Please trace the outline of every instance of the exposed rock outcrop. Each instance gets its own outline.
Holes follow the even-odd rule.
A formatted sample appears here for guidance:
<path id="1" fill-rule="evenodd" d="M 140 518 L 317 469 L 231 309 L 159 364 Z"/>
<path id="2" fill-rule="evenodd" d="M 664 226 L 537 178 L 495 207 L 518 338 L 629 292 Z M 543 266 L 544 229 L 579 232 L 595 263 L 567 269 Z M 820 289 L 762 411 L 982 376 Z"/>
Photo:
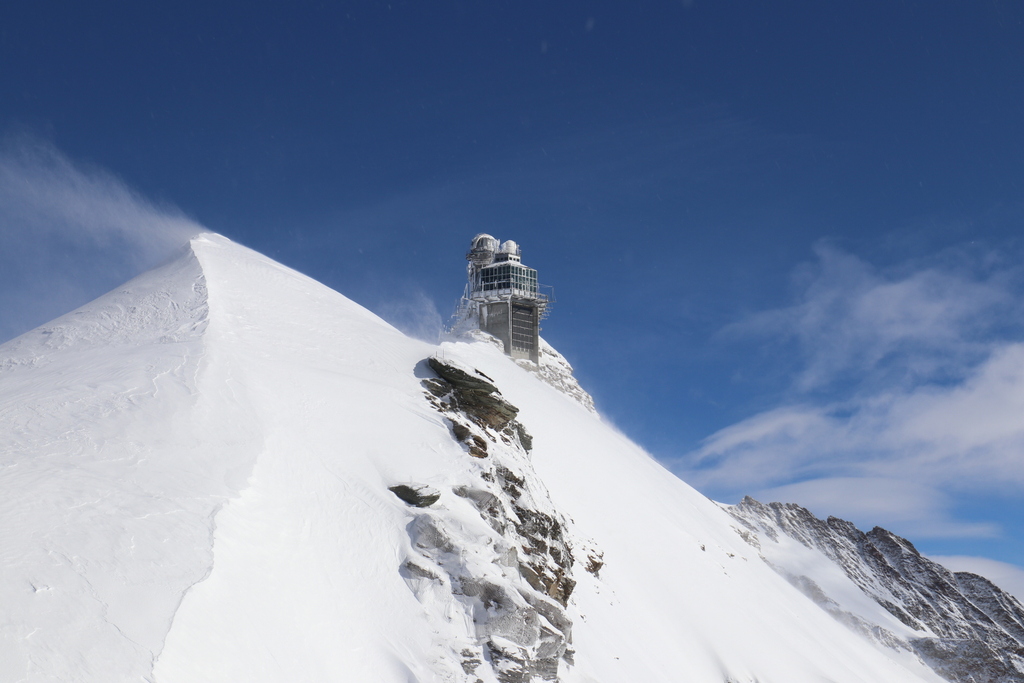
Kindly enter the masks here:
<path id="1" fill-rule="evenodd" d="M 470 680 L 495 680 L 505 683 L 557 682 L 560 666 L 572 663 L 572 623 L 565 610 L 576 583 L 572 573 L 576 562 L 567 520 L 556 510 L 528 458 L 533 439 L 516 418 L 519 410 L 505 400 L 491 379 L 475 369 L 432 357 L 427 364 L 438 376 L 423 380 L 427 400 L 448 419 L 453 438 L 463 445 L 475 465 L 461 483 L 451 486 L 452 505 L 436 505 L 417 514 L 408 526 L 414 552 L 401 567 L 403 575 L 420 601 L 429 602 L 444 594 L 462 606 L 474 630 L 474 639 L 461 648 L 460 667 Z M 456 514 L 458 499 L 466 502 L 487 528 L 485 539 Z M 596 572 L 601 552 L 585 548 L 588 570 Z"/>
<path id="2" fill-rule="evenodd" d="M 428 507 L 438 501 L 440 497 L 440 492 L 428 486 L 412 486 L 401 484 L 389 487 L 389 488 L 398 498 L 410 505 L 416 507 Z"/>
<path id="3" fill-rule="evenodd" d="M 460 367 L 451 361 L 445 362 L 431 356 L 428 360 L 429 367 L 436 372 L 439 378 L 433 385 L 436 390 L 446 389 L 445 393 L 454 410 L 463 412 L 481 426 L 500 431 L 506 428 L 515 418 L 519 409 L 505 401 L 495 386 L 490 382 L 490 378 L 477 370 L 468 370 Z M 435 390 L 430 392 L 436 396 Z"/>
<path id="4" fill-rule="evenodd" d="M 773 568 L 841 622 L 888 647 L 911 650 L 940 675 L 957 683 L 1007 683 L 1024 681 L 1024 608 L 1015 598 L 982 577 L 969 573 L 953 572 L 921 555 L 911 542 L 877 526 L 866 534 L 847 521 L 833 517 L 823 520 L 798 505 L 778 503 L 763 504 L 747 496 L 737 506 L 724 506 L 745 528 L 737 530 L 746 541 L 759 550 L 764 543 L 776 543 L 783 534 L 820 553 L 835 563 L 858 588 L 918 635 L 901 638 L 844 610 L 811 579 L 785 567 L 772 564 Z"/>
<path id="5" fill-rule="evenodd" d="M 488 442 L 511 444 L 517 444 L 527 451 L 532 450 L 532 438 L 524 426 L 515 419 L 519 410 L 504 399 L 489 377 L 475 369 L 462 367 L 453 362 L 432 357 L 426 362 L 438 377 L 423 380 L 422 384 L 427 391 L 427 398 L 436 409 L 448 415 L 455 438 L 466 446 L 471 455 L 481 458 L 486 457 L 488 452 Z"/>

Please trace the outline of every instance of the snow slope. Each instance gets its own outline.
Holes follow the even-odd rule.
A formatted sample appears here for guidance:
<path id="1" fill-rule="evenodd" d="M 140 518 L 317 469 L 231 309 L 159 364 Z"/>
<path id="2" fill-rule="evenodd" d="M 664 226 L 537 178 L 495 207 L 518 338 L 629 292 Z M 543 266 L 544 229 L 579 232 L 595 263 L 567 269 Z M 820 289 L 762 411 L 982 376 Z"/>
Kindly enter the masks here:
<path id="1" fill-rule="evenodd" d="M 910 655 L 875 645 L 844 627 L 768 567 L 737 532 L 737 520 L 669 473 L 591 410 L 484 343 L 451 342 L 435 347 L 404 336 L 365 309 L 306 277 L 215 234 L 197 236 L 180 258 L 61 318 L 0 347 L 0 681 L 315 682 L 330 681 L 519 681 L 493 648 L 540 647 L 534 635 L 565 615 L 571 622 L 571 649 L 558 662 L 557 679 L 568 683 L 657 681 L 874 683 L 941 680 Z M 452 426 L 466 415 L 432 403 L 421 381 L 436 378 L 424 360 L 431 356 L 489 378 L 532 437 L 532 452 L 509 433 L 469 426 L 490 448 L 485 458 L 473 457 Z M 571 598 L 534 594 L 522 561 L 531 541 L 522 524 L 496 524 L 471 503 L 486 490 L 497 493 L 504 516 L 539 515 L 555 524 L 573 550 Z M 427 508 L 413 508 L 388 490 L 397 484 L 430 486 L 441 498 Z M 493 586 L 506 597 L 496 603 L 466 589 L 471 585 Z M 493 473 L 507 467 L 521 487 L 498 486 Z M 585 565 L 601 553 L 604 564 L 596 575 Z M 410 574 L 412 564 L 430 571 Z"/>

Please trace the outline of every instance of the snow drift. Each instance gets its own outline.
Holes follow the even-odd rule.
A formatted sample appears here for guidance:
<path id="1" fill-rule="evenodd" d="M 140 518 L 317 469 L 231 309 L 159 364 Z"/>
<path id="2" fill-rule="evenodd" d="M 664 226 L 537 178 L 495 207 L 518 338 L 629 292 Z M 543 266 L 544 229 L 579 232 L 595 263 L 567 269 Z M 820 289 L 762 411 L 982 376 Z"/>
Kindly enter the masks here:
<path id="1" fill-rule="evenodd" d="M 844 626 L 769 567 L 740 535 L 738 520 L 676 478 L 595 414 L 553 349 L 542 373 L 519 366 L 487 342 L 428 344 L 409 338 L 338 293 L 221 236 L 197 236 L 181 256 L 96 301 L 0 347 L 0 605 L 0 681 L 314 682 L 333 681 L 560 681 L 571 683 L 658 681 L 874 683 L 941 680 L 908 651 L 888 648 Z"/>

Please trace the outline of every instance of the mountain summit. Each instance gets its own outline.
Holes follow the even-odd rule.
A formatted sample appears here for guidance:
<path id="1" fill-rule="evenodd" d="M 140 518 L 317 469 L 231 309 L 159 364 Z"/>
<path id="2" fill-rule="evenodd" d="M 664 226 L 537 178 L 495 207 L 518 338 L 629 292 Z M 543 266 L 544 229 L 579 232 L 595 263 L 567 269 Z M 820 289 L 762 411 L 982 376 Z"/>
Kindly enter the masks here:
<path id="1" fill-rule="evenodd" d="M 409 338 L 339 293 L 218 235 L 203 234 L 175 259 L 83 307 L 0 347 L 0 554 L 0 680 L 187 683 L 389 681 L 622 683 L 693 681 L 716 683 L 876 683 L 942 680 L 911 650 L 887 647 L 840 622 L 764 562 L 740 520 L 677 479 L 593 412 L 560 355 L 548 346 L 532 372 L 486 341 L 429 344 Z M 905 640 L 914 628 L 891 618 L 885 628 Z"/>

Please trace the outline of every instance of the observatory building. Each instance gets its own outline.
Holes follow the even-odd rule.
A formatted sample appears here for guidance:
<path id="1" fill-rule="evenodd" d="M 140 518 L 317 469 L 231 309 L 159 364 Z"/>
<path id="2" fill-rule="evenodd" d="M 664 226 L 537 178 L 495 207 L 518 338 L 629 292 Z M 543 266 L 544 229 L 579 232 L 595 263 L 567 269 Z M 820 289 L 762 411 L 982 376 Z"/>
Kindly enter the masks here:
<path id="1" fill-rule="evenodd" d="M 536 270 L 521 263 L 521 249 L 517 243 L 511 240 L 501 243 L 489 234 L 480 234 L 473 238 L 467 257 L 468 262 L 468 280 L 461 307 L 466 322 L 475 320 L 480 330 L 487 332 L 501 341 L 507 354 L 516 359 L 528 359 L 538 363 L 540 321 L 545 318 L 551 298 L 540 291 Z"/>

